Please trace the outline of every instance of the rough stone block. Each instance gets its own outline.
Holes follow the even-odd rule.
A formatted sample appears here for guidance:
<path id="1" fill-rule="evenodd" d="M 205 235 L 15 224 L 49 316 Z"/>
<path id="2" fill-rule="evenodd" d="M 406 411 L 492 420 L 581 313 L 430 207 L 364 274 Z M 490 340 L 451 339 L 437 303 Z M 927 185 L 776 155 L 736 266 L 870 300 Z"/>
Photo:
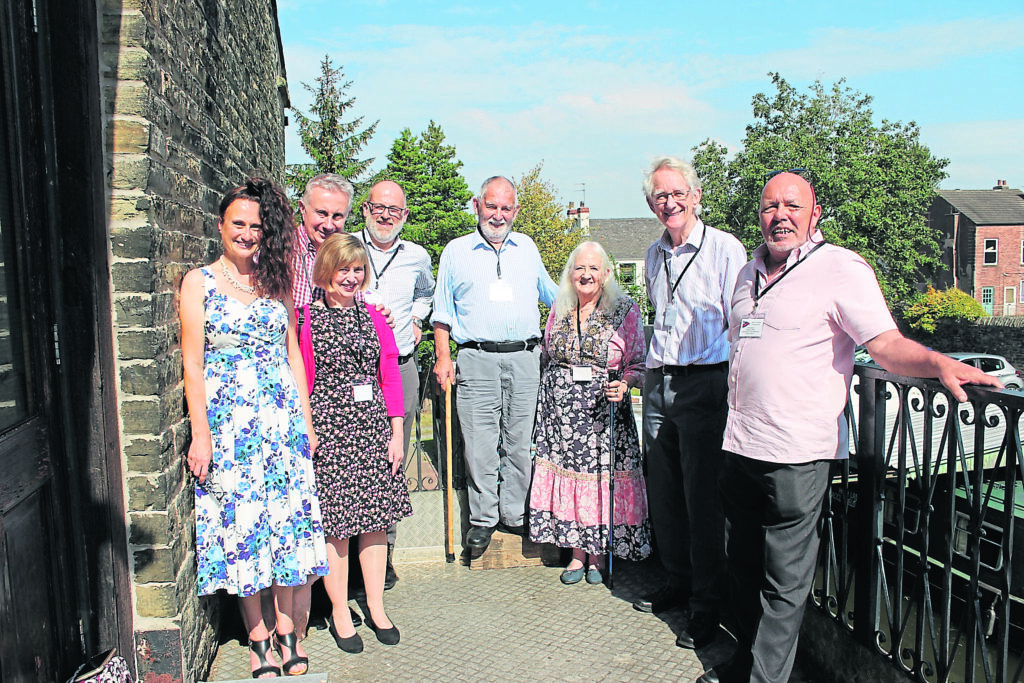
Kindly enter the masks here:
<path id="1" fill-rule="evenodd" d="M 136 512 L 165 509 L 167 500 L 166 486 L 167 482 L 166 477 L 162 474 L 128 476 L 127 478 L 129 503 L 129 510 Z"/>
<path id="2" fill-rule="evenodd" d="M 129 542 L 134 545 L 166 545 L 170 543 L 171 539 L 168 516 L 166 512 L 157 511 L 153 512 L 135 512 L 129 513 L 130 526 L 129 533 Z"/>
<path id="3" fill-rule="evenodd" d="M 121 404 L 122 426 L 125 434 L 156 434 L 160 432 L 162 414 L 160 402 L 154 398 L 147 400 L 124 400 Z"/>
<path id="4" fill-rule="evenodd" d="M 131 259 L 152 259 L 154 249 L 155 229 L 150 223 L 141 226 L 113 231 L 111 238 L 112 253 L 116 257 Z M 121 200 L 125 211 L 130 211 L 133 216 L 145 215 L 138 210 L 138 198 L 125 198 Z"/>
<path id="5" fill-rule="evenodd" d="M 117 336 L 119 349 L 119 355 L 122 360 L 141 359 L 151 359 L 163 355 L 168 349 L 169 336 L 166 328 L 125 330 L 118 332 Z"/>
<path id="6" fill-rule="evenodd" d="M 152 293 L 154 289 L 155 268 L 152 261 L 131 261 L 129 262 L 114 262 L 111 267 L 111 275 L 115 291 L 123 292 Z"/>
<path id="7" fill-rule="evenodd" d="M 134 563 L 134 573 L 136 582 L 140 584 L 155 582 L 170 582 L 175 580 L 176 568 L 173 562 L 173 556 L 170 548 L 150 548 L 135 551 L 133 555 Z"/>
<path id="8" fill-rule="evenodd" d="M 139 327 L 153 327 L 155 320 L 154 301 L 155 295 L 139 295 L 118 297 L 114 301 L 115 324 L 120 328 Z"/>
<path id="9" fill-rule="evenodd" d="M 139 155 L 127 155 L 123 154 L 114 157 L 111 185 L 115 190 L 133 189 L 146 190 L 149 184 L 150 166 L 150 161 L 147 157 Z"/>
<path id="10" fill-rule="evenodd" d="M 136 586 L 136 610 L 141 617 L 172 617 L 178 614 L 176 595 L 176 586 L 172 583 L 163 584 L 154 583 Z"/>

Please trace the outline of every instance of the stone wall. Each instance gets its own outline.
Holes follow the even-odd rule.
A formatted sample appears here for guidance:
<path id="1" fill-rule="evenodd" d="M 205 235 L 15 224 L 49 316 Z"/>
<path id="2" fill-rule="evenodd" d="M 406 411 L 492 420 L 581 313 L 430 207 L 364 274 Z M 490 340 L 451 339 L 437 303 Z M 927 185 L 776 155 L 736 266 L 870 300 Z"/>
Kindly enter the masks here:
<path id="1" fill-rule="evenodd" d="M 901 327 L 902 331 L 908 336 L 925 345 L 942 352 L 971 352 L 990 353 L 1004 356 L 1019 370 L 1024 371 L 1024 316 L 994 316 L 971 322 L 960 322 L 940 321 L 937 325 L 935 333 L 931 334 Z"/>
<path id="2" fill-rule="evenodd" d="M 140 681 L 149 673 L 167 676 L 161 680 L 195 680 L 205 675 L 215 650 L 216 601 L 196 597 L 192 488 L 183 466 L 189 431 L 184 405 L 176 297 L 183 274 L 193 267 L 213 261 L 221 249 L 215 222 L 217 205 L 224 192 L 254 173 L 281 180 L 284 168 L 284 106 L 287 97 L 274 0 L 102 0 L 101 7 L 102 78 L 106 119 L 106 170 L 109 180 L 111 269 L 121 437 L 125 465 L 130 551 L 133 558 L 134 620 Z"/>

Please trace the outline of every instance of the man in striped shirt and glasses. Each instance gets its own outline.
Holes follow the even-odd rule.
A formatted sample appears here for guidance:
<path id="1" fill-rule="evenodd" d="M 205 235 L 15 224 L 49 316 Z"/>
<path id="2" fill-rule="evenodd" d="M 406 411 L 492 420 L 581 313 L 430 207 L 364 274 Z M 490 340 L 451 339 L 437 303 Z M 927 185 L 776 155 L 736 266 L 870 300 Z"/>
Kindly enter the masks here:
<path id="1" fill-rule="evenodd" d="M 676 645 L 692 649 L 710 643 L 717 634 L 725 587 L 724 518 L 717 486 L 722 462 L 721 446 L 726 414 L 729 307 L 737 274 L 747 260 L 745 249 L 734 236 L 704 224 L 700 219 L 701 183 L 690 163 L 668 156 L 655 159 L 642 186 L 650 208 L 666 230 L 647 252 L 645 262 L 646 291 L 656 313 L 645 378 L 643 432 L 650 513 L 660 559 L 666 571 L 666 584 L 658 591 L 634 601 L 635 610 L 657 612 L 675 607 L 690 607 L 692 617 L 678 635 Z"/>

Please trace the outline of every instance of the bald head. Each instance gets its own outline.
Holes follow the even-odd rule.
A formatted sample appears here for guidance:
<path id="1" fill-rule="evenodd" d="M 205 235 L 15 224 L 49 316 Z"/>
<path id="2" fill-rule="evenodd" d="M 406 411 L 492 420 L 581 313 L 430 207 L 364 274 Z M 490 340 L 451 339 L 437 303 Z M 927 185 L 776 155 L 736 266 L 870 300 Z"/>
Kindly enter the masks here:
<path id="1" fill-rule="evenodd" d="M 816 226 L 821 213 L 821 207 L 816 204 L 814 191 L 809 182 L 800 176 L 793 173 L 785 172 L 772 177 L 763 188 L 759 209 L 759 217 L 762 234 L 769 252 L 769 261 L 774 264 L 784 263 L 790 254 L 808 241 Z"/>
<path id="2" fill-rule="evenodd" d="M 405 194 L 400 185 L 393 181 L 386 180 L 373 185 L 362 208 L 367 231 L 376 246 L 382 249 L 387 249 L 395 242 L 408 216 Z"/>

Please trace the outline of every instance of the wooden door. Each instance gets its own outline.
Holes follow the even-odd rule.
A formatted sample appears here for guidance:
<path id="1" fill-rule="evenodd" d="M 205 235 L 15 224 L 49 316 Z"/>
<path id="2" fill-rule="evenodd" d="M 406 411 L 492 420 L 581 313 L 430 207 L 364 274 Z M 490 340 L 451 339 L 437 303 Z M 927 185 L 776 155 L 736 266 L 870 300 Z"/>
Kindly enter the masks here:
<path id="1" fill-rule="evenodd" d="M 3 89 L 0 93 L 0 682 L 59 681 L 81 656 L 76 547 L 68 532 L 73 518 L 69 503 L 68 463 L 56 445 L 62 443 L 54 409 L 57 402 L 55 332 L 50 261 L 55 247 L 47 237 L 48 216 L 46 159 L 52 146 L 45 139 L 47 129 L 41 99 L 45 77 L 39 61 L 35 14 L 32 0 L 8 0 L 0 6 L 0 69 L 3 75 Z"/>

